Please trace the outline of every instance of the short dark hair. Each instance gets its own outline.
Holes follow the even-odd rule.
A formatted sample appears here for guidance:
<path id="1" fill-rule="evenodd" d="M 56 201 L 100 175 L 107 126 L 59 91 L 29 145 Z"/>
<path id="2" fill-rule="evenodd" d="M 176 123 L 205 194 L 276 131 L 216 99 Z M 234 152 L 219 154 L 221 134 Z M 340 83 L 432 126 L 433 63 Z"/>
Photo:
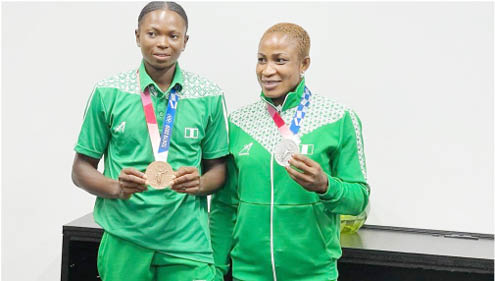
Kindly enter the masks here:
<path id="1" fill-rule="evenodd" d="M 175 12 L 180 16 L 182 17 L 185 22 L 186 30 L 187 33 L 188 25 L 188 19 L 185 10 L 180 5 L 175 2 L 165 1 L 152 1 L 147 4 L 141 11 L 138 18 L 138 28 L 144 16 L 150 12 L 161 9 L 168 10 Z"/>

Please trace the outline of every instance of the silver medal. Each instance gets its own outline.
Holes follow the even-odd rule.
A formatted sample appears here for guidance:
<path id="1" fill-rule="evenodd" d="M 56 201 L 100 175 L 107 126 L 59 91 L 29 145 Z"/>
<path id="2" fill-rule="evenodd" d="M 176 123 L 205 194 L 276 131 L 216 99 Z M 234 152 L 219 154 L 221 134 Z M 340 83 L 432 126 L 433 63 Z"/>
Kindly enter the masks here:
<path id="1" fill-rule="evenodd" d="M 289 161 L 293 154 L 295 154 L 299 152 L 299 148 L 297 143 L 294 140 L 286 138 L 283 138 L 281 142 L 277 144 L 275 148 L 275 152 L 274 156 L 277 163 L 282 166 L 287 166 L 289 165 L 288 161 Z"/>

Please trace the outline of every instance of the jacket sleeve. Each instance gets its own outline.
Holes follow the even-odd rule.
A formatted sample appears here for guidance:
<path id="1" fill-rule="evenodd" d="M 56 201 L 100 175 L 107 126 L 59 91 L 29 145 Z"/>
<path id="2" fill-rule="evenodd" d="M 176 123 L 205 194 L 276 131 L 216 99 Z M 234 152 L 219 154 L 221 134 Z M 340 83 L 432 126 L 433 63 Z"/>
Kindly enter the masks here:
<path id="1" fill-rule="evenodd" d="M 238 172 L 231 154 L 227 159 L 227 175 L 225 184 L 216 193 L 212 195 L 210 211 L 210 227 L 211 237 L 214 259 L 217 275 L 217 280 L 223 280 L 223 276 L 228 273 L 230 262 L 230 252 L 232 247 L 233 235 L 233 230 L 236 220 L 238 203 L 237 182 Z"/>
<path id="2" fill-rule="evenodd" d="M 96 159 L 100 159 L 102 157 L 106 150 L 111 138 L 110 124 L 108 116 L 109 116 L 102 98 L 102 89 L 95 87 L 87 104 L 83 122 L 75 149 L 77 153 L 83 154 Z"/>
<path id="3" fill-rule="evenodd" d="M 357 115 L 351 110 L 346 110 L 345 114 L 341 122 L 339 143 L 338 147 L 331 156 L 331 161 L 330 165 L 331 175 L 327 174 L 329 185 L 326 193 L 321 195 L 320 198 L 330 212 L 340 214 L 357 215 L 364 211 L 368 203 L 369 195 L 370 190 L 366 180 L 366 168 L 362 135 L 361 123 Z"/>

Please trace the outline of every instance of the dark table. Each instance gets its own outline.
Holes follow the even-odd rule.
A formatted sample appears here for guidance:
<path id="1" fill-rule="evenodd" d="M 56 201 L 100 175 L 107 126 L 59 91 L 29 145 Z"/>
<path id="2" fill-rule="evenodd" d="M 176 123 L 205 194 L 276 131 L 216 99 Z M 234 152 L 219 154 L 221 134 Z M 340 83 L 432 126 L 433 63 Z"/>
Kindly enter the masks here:
<path id="1" fill-rule="evenodd" d="M 340 281 L 369 281 L 382 280 L 391 281 L 442 280 L 455 281 L 459 280 L 480 281 L 494 281 L 494 235 L 417 229 L 364 225 L 357 234 L 341 234 L 341 241 L 343 254 L 339 262 Z M 96 265 L 96 259 L 99 244 L 103 231 L 94 221 L 90 213 L 63 226 L 62 273 L 61 281 L 99 280 Z"/>

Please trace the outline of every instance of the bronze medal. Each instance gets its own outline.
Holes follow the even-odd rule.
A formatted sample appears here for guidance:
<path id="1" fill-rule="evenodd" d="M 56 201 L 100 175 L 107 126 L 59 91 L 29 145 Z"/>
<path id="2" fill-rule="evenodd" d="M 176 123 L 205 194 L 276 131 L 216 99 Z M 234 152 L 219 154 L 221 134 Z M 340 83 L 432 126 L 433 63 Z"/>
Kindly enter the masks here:
<path id="1" fill-rule="evenodd" d="M 147 183 L 151 186 L 156 189 L 163 189 L 169 186 L 174 178 L 174 172 L 171 166 L 167 162 L 159 161 L 154 161 L 148 166 L 145 172 L 147 179 Z"/>

